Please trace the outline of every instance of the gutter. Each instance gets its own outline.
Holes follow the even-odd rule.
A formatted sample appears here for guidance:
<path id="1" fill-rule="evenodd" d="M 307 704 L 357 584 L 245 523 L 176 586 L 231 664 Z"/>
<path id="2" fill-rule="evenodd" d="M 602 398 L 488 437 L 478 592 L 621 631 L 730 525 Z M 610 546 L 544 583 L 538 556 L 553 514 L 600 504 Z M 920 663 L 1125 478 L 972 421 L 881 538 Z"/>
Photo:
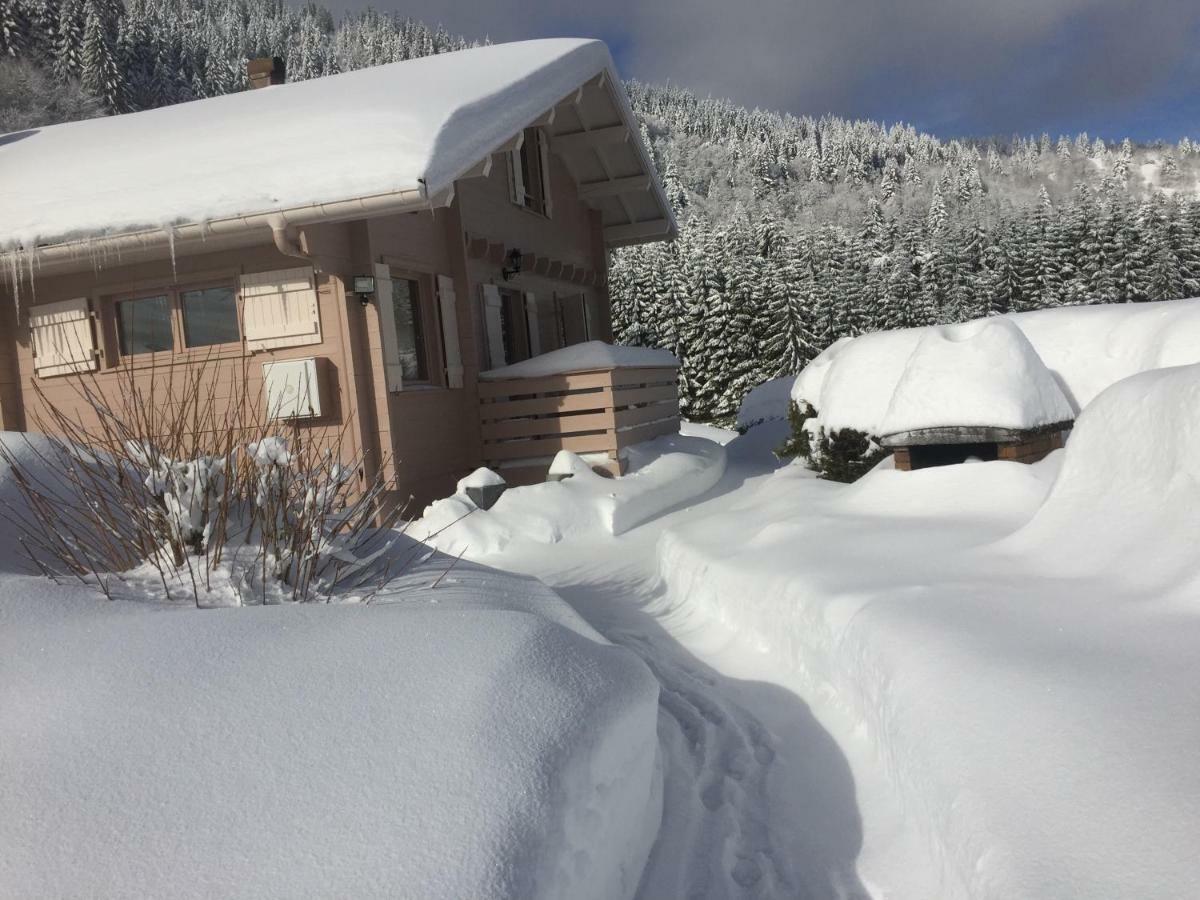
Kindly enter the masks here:
<path id="1" fill-rule="evenodd" d="M 32 253 L 21 250 L 10 250 L 0 254 L 0 258 L 9 257 L 17 266 L 16 270 L 45 275 L 80 270 L 94 264 L 96 257 L 163 249 L 202 242 L 208 239 L 247 234 L 256 231 L 270 232 L 277 248 L 285 255 L 311 260 L 310 255 L 299 245 L 297 226 L 328 222 L 350 221 L 355 219 L 417 210 L 429 207 L 424 188 L 417 188 L 328 203 L 316 203 L 274 212 L 228 217 L 201 223 L 193 223 L 69 241 L 35 248 Z"/>

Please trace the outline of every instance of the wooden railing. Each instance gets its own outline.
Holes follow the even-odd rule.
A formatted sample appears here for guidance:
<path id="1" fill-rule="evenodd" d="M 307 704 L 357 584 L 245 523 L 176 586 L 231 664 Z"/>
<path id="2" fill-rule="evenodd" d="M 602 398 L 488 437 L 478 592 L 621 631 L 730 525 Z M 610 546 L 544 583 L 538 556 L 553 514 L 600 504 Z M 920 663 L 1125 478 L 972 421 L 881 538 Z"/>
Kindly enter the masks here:
<path id="1" fill-rule="evenodd" d="M 560 449 L 586 455 L 593 467 L 617 475 L 624 473 L 624 449 L 633 444 L 679 431 L 679 410 L 676 367 L 618 368 L 533 378 L 479 382 L 484 464 L 500 472 L 511 485 L 544 481 L 550 461 Z"/>

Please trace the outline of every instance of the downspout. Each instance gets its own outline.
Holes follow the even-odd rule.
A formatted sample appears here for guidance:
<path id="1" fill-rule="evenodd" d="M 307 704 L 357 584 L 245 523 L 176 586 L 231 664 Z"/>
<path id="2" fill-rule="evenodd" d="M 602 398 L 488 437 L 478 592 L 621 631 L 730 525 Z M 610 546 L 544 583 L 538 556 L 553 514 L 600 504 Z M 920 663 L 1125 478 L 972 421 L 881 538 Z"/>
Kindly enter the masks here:
<path id="1" fill-rule="evenodd" d="M 271 230 L 275 246 L 281 254 L 310 262 L 314 262 L 312 256 L 303 249 L 300 242 L 298 228 L 294 226 L 289 226 L 282 215 L 270 216 L 268 223 Z"/>

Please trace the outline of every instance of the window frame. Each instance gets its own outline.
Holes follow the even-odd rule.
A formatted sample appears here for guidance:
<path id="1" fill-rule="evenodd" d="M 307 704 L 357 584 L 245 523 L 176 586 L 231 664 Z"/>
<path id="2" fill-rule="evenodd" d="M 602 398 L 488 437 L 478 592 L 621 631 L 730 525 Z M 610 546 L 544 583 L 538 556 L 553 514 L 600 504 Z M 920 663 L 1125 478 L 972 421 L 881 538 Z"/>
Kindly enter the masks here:
<path id="1" fill-rule="evenodd" d="M 110 295 L 104 298 L 103 309 L 106 331 L 110 329 L 114 363 L 126 366 L 142 366 L 161 365 L 167 358 L 185 361 L 225 356 L 240 356 L 244 354 L 243 299 L 236 278 L 221 277 L 179 283 L 168 286 L 147 286 Z M 186 345 L 185 323 L 182 296 L 186 292 L 223 288 L 233 291 L 239 337 L 237 341 L 195 346 Z M 171 329 L 171 349 L 141 353 L 127 353 L 122 346 L 119 304 L 166 295 L 169 301 Z"/>

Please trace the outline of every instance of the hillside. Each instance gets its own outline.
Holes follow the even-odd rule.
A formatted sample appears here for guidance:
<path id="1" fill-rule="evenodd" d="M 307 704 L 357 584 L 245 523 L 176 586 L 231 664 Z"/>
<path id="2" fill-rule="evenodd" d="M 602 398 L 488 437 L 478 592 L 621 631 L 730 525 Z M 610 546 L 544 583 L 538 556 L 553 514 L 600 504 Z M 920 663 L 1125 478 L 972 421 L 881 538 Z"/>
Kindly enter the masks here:
<path id="1" fill-rule="evenodd" d="M 795 372 L 837 338 L 880 329 L 962 320 L 983 314 L 1083 303 L 1173 299 L 1200 292 L 1200 144 L 1136 145 L 1087 136 L 944 141 L 905 125 L 781 115 L 696 96 L 681 88 L 633 84 L 627 87 L 684 228 L 677 243 L 624 250 L 613 256 L 611 280 L 618 336 L 625 342 L 669 347 L 683 359 L 683 404 L 692 418 L 729 419 L 748 388 L 768 378 Z M 0 55 L 25 61 L 5 63 L 0 78 L 0 130 L 13 130 L 101 111 L 125 112 L 243 89 L 245 58 L 281 55 L 293 80 L 458 49 L 469 41 L 411 20 L 370 11 L 336 20 L 314 3 L 300 9 L 260 0 L 0 0 Z"/>

